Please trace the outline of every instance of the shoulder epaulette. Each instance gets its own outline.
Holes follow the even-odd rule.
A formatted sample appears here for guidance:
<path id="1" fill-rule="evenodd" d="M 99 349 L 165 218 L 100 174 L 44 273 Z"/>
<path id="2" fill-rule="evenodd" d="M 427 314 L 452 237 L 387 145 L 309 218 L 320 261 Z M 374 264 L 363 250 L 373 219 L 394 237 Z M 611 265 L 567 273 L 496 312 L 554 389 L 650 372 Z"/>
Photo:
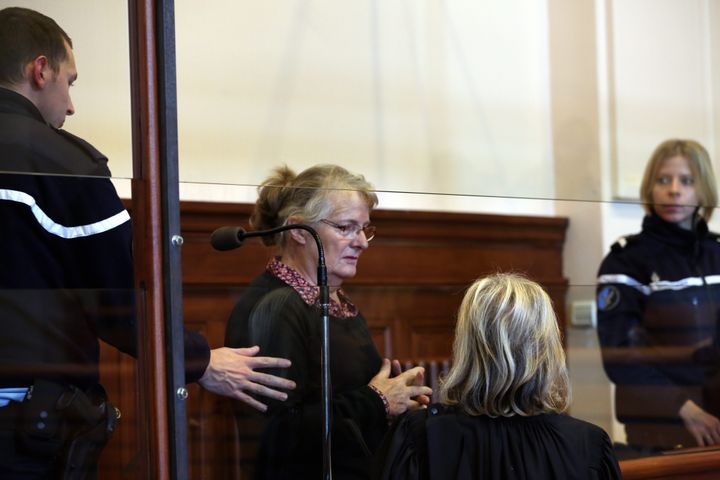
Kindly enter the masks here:
<path id="1" fill-rule="evenodd" d="M 611 247 L 611 251 L 616 252 L 620 251 L 635 242 L 639 238 L 639 234 L 632 235 L 628 235 L 620 237 Z"/>

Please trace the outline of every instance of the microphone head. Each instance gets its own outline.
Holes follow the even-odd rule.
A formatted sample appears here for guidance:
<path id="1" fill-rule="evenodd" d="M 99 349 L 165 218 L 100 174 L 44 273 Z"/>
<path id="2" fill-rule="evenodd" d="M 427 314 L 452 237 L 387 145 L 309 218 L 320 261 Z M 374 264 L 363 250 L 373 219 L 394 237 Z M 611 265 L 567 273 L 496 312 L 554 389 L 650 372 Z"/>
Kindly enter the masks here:
<path id="1" fill-rule="evenodd" d="M 216 250 L 223 251 L 231 250 L 239 247 L 243 244 L 246 231 L 242 227 L 234 226 L 225 226 L 217 229 L 212 233 L 210 243 Z"/>

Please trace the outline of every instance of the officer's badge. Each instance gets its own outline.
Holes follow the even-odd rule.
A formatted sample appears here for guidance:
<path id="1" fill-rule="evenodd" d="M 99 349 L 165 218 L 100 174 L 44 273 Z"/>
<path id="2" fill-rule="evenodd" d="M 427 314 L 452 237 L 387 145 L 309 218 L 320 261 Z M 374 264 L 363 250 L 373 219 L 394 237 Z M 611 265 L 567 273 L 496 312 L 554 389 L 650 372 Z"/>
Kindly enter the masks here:
<path id="1" fill-rule="evenodd" d="M 620 292 L 617 287 L 613 286 L 605 286 L 598 292 L 597 297 L 597 306 L 600 311 L 609 311 L 615 308 L 619 304 L 620 300 Z"/>

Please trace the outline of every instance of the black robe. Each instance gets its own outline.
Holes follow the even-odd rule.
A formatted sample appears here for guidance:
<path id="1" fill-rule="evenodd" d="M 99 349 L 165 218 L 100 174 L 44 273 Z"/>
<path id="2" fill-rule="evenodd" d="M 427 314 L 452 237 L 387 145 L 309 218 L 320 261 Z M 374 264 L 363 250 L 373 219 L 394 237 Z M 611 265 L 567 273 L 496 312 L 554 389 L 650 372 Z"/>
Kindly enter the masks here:
<path id="1" fill-rule="evenodd" d="M 599 427 L 565 415 L 545 414 L 527 417 L 507 417 L 469 416 L 438 404 L 433 404 L 426 409 L 409 412 L 401 417 L 388 433 L 376 457 L 376 479 L 419 480 L 486 479 L 569 480 L 618 479 L 622 478 L 608 435 Z"/>

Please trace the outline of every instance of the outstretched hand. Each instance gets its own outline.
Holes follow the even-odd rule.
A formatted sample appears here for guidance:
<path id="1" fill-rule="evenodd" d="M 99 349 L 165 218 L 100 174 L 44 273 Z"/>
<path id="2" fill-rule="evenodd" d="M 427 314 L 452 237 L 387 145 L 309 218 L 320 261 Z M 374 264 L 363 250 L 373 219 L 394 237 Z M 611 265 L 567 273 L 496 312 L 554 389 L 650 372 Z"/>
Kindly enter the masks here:
<path id="1" fill-rule="evenodd" d="M 708 413 L 694 402 L 691 400 L 686 400 L 679 411 L 679 415 L 683 421 L 686 428 L 693 436 L 698 446 L 702 447 L 713 445 L 720 445 L 720 419 Z"/>
<path id="2" fill-rule="evenodd" d="M 271 357 L 255 357 L 259 350 L 258 345 L 248 348 L 232 348 L 224 347 L 211 350 L 210 355 L 210 361 L 203 375 L 198 382 L 202 387 L 211 392 L 237 399 L 263 412 L 267 410 L 267 405 L 253 398 L 250 393 L 281 401 L 287 400 L 287 393 L 275 389 L 294 389 L 296 385 L 293 381 L 272 375 L 253 371 L 259 368 L 287 368 L 292 363 L 286 359 Z"/>
<path id="3" fill-rule="evenodd" d="M 416 409 L 428 404 L 432 389 L 423 385 L 424 375 L 424 367 L 415 367 L 403 372 L 399 373 L 399 362 L 395 361 L 391 363 L 388 359 L 384 359 L 380 370 L 369 384 L 379 390 L 388 399 L 388 411 L 390 418 L 397 416 L 408 410 Z"/>

